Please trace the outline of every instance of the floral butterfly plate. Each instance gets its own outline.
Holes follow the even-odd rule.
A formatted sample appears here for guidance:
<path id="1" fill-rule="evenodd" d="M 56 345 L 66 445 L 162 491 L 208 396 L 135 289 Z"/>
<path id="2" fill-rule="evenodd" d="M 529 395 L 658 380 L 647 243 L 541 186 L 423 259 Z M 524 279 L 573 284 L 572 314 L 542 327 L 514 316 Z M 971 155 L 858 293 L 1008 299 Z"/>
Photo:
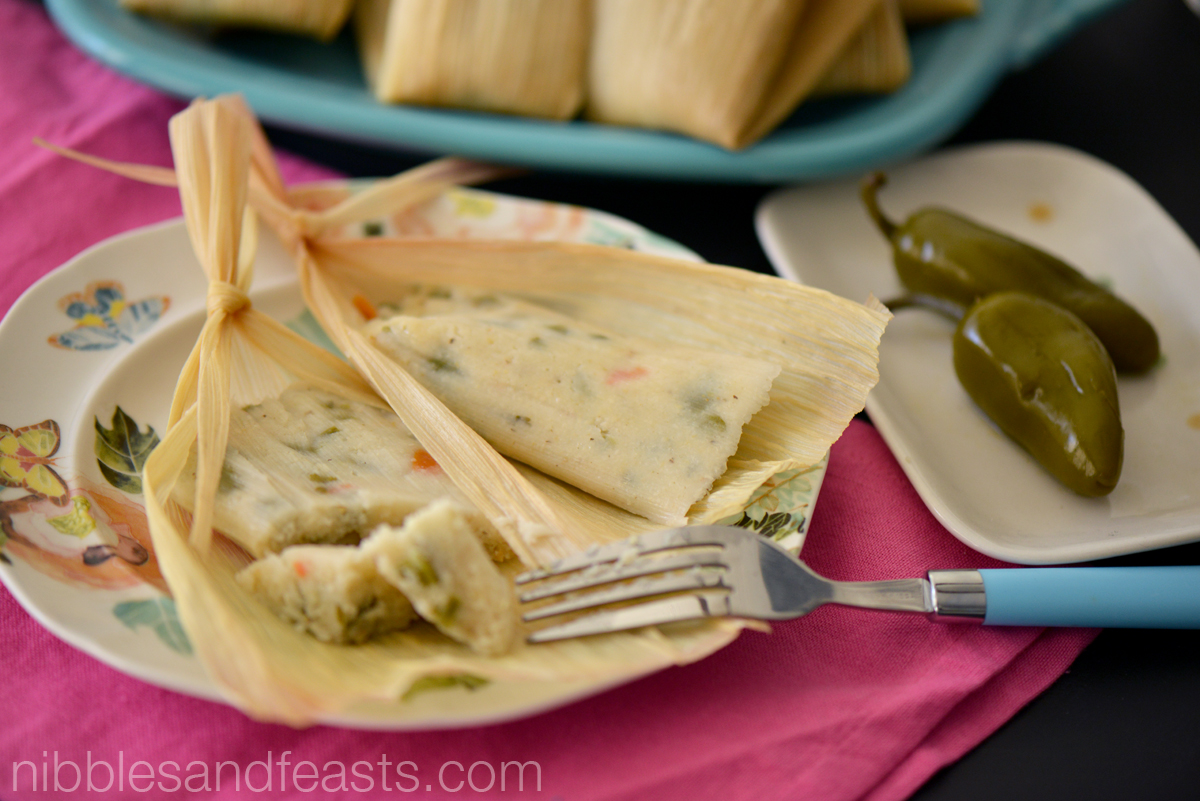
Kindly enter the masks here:
<path id="1" fill-rule="evenodd" d="M 221 699 L 191 649 L 155 560 L 142 505 L 140 469 L 163 429 L 176 377 L 203 323 L 206 287 L 181 219 L 126 233 L 93 247 L 42 279 L 24 294 L 0 325 L 0 374 L 37 376 L 21 391 L 7 392 L 0 406 L 0 578 L 30 614 L 57 636 L 117 669 L 154 684 L 216 701 Z M 360 236 L 386 234 L 578 241 L 621 246 L 674 257 L 699 258 L 685 248 L 624 220 L 579 207 L 524 200 L 476 190 L 455 190 L 418 210 L 363 226 Z M 357 710 L 330 722 L 359 728 L 428 729 L 482 724 L 534 714 L 638 677 L 635 672 L 602 681 L 512 683 L 431 688 L 407 697 L 400 717 Z M 798 553 L 825 470 L 824 461 L 809 469 L 782 473 L 763 486 L 740 515 L 725 521 L 757 530 Z M 318 342 L 324 337 L 303 305 L 290 259 L 273 237 L 264 231 L 255 268 L 254 305 Z M 723 636 L 690 644 L 697 657 L 723 646 Z M 351 191 L 344 185 L 330 185 L 331 196 Z"/>

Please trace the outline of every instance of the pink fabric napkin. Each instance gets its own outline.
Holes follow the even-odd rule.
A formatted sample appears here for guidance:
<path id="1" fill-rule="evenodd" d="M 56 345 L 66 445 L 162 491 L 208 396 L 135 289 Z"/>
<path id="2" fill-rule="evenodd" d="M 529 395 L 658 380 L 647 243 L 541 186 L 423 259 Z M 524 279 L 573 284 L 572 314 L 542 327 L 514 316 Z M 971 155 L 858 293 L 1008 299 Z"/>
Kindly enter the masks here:
<path id="1" fill-rule="evenodd" d="M 7 591 L 0 591 L 0 656 L 4 677 L 0 703 L 0 799 L 52 797 L 29 787 L 29 766 L 14 787 L 14 767 L 24 761 L 71 786 L 72 764 L 123 767 L 120 783 L 105 789 L 106 767 L 93 769 L 94 793 L 84 784 L 68 797 L 108 799 L 146 797 L 127 780 L 132 764 L 143 761 L 156 778 L 152 796 L 305 798 L 314 795 L 295 783 L 295 765 L 309 761 L 324 783 L 315 791 L 337 790 L 339 765 L 345 770 L 343 796 L 371 798 L 418 790 L 426 797 L 523 797 L 584 801 L 628 799 L 904 799 L 934 773 L 984 739 L 1062 673 L 1095 632 L 943 626 L 916 617 L 833 608 L 775 626 L 772 634 L 746 632 L 728 648 L 694 665 L 668 670 L 576 704 L 519 721 L 474 729 L 425 733 L 366 733 L 321 726 L 301 731 L 253 722 L 227 706 L 180 695 L 133 679 L 67 646 L 38 625 Z M 175 190 L 145 186 L 61 159 L 30 144 L 34 136 L 115 159 L 170 165 L 166 121 L 181 105 L 99 66 L 62 39 L 39 5 L 22 0 L 0 0 L 0 313 L 34 281 L 84 248 L 119 232 L 179 214 Z M 930 568 L 986 567 L 998 564 L 960 545 L 927 511 L 875 430 L 855 421 L 835 446 L 803 556 L 814 568 L 837 580 L 913 577 Z M 221 762 L 237 763 L 243 789 L 204 787 L 183 780 Z M 496 771 L 503 762 L 526 763 L 524 789 L 516 792 L 511 768 L 503 792 Z M 295 159 L 283 160 L 290 180 L 327 174 Z M 20 390 L 6 375 L 3 394 Z"/>

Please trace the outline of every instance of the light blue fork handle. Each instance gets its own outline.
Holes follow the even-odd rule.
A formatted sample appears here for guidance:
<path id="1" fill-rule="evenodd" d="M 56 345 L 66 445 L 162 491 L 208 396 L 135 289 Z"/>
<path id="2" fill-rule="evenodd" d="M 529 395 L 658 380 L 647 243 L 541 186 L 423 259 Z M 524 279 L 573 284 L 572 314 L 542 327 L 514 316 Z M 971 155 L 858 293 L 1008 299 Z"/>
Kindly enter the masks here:
<path id="1" fill-rule="evenodd" d="M 1153 567 L 1083 567 L 981 570 L 986 601 L 984 625 L 1125 628 L 1200 628 L 1200 566 L 1157 566 Z"/>

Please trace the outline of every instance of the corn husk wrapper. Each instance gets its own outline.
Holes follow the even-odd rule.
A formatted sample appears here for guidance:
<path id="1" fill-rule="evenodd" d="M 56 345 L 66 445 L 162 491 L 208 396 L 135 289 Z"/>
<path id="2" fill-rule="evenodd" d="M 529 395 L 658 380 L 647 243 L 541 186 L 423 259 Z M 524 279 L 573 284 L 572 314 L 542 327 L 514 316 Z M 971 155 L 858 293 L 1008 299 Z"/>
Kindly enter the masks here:
<path id="1" fill-rule="evenodd" d="M 741 511 L 755 490 L 776 473 L 817 464 L 857 411 L 877 379 L 877 344 L 889 315 L 876 301 L 866 306 L 785 280 L 728 267 L 702 264 L 595 245 L 548 242 L 379 237 L 365 239 L 341 237 L 339 226 L 351 223 L 350 199 L 325 212 L 290 210 L 275 178 L 264 178 L 258 185 L 278 187 L 270 199 L 251 193 L 256 207 L 293 250 L 308 305 L 329 336 L 390 405 L 467 496 L 490 518 L 524 562 L 537 565 L 571 550 L 657 528 L 647 520 L 596 499 L 529 468 L 508 462 L 445 409 L 441 402 L 359 332 L 364 321 L 362 298 L 374 305 L 400 296 L 414 285 L 446 285 L 513 293 L 615 333 L 767 360 L 783 366 L 767 404 L 745 428 L 730 470 L 688 515 L 689 523 L 713 522 Z M 412 171 L 396 177 L 379 194 L 407 204 L 426 200 L 437 182 Z M 266 164 L 269 150 L 255 164 Z"/>
<path id="2" fill-rule="evenodd" d="M 736 150 L 751 145 L 779 125 L 814 89 L 881 0 L 766 0 L 749 4 L 734 0 L 596 0 L 585 115 L 595 121 L 677 131 Z"/>
<path id="3" fill-rule="evenodd" d="M 309 36 L 324 41 L 332 39 L 342 28 L 352 11 L 354 0 L 119 0 L 122 7 L 133 12 L 170 18 L 185 22 L 238 27 L 264 28 Z"/>
<path id="4" fill-rule="evenodd" d="M 581 691 L 701 658 L 733 640 L 744 622 L 719 620 L 538 645 L 521 644 L 507 656 L 483 658 L 421 626 L 359 647 L 328 645 L 292 629 L 244 591 L 232 577 L 243 560 L 210 536 L 202 504 L 192 520 L 166 500 L 194 442 L 201 453 L 197 496 L 212 497 L 220 470 L 229 405 L 279 390 L 294 374 L 369 397 L 369 390 L 344 365 L 264 319 L 246 303 L 251 246 L 238 247 L 244 197 L 279 234 L 296 258 L 311 309 L 368 382 L 393 407 L 425 447 L 507 538 L 525 564 L 536 564 L 580 546 L 653 529 L 647 521 L 502 458 L 469 429 L 460 432 L 444 406 L 359 335 L 358 292 L 382 295 L 413 282 L 450 283 L 549 296 L 549 301 L 597 324 L 618 325 L 666 340 L 776 358 L 785 366 L 768 407 L 749 424 L 729 472 L 692 514 L 692 520 L 711 521 L 739 511 L 763 479 L 783 469 L 816 463 L 861 405 L 876 376 L 877 342 L 889 315 L 878 305 L 864 306 L 778 279 L 727 268 L 646 256 L 615 248 L 547 243 L 377 239 L 348 241 L 338 234 L 344 226 L 417 204 L 444 190 L 448 181 L 479 178 L 489 171 L 450 159 L 383 181 L 321 213 L 291 205 L 321 192 L 284 189 L 263 134 L 237 97 L 195 104 L 172 121 L 178 180 L 192 239 L 212 284 L 209 320 L 179 382 L 169 428 L 146 468 L 147 506 L 155 548 L 193 647 L 218 686 L 238 706 L 254 717 L 300 725 L 362 712 L 396 725 L 417 712 L 402 696 L 424 682 L 466 677 L 486 684 L 477 699 L 536 697 L 548 687 Z M 160 169 L 83 159 L 143 180 L 170 184 L 176 177 Z"/>
<path id="5" fill-rule="evenodd" d="M 542 564 L 566 552 L 657 528 L 652 522 L 598 500 L 531 469 L 505 460 L 400 366 L 362 334 L 364 298 L 369 306 L 401 296 L 414 285 L 446 285 L 516 294 L 614 333 L 766 360 L 782 365 L 766 406 L 746 426 L 729 471 L 687 517 L 690 523 L 713 522 L 741 511 L 755 490 L 777 472 L 816 465 L 859 410 L 877 378 L 877 344 L 890 314 L 874 300 L 865 306 L 817 289 L 739 269 L 660 257 L 619 248 L 574 243 L 389 237 L 354 238 L 341 236 L 342 227 L 356 221 L 355 212 L 379 212 L 386 197 L 399 211 L 446 189 L 436 162 L 371 188 L 379 202 L 371 208 L 352 197 L 323 213 L 292 208 L 273 169 L 255 182 L 251 201 L 294 254 L 307 304 L 328 335 L 393 409 L 460 488 L 494 524 L 526 564 Z M 264 139 L 255 170 L 270 163 Z"/>
<path id="6" fill-rule="evenodd" d="M 383 102 L 458 107 L 557 119 L 573 117 L 582 105 L 589 25 L 589 0 L 358 0 L 354 20 L 364 72 L 376 97 Z"/>
<path id="7" fill-rule="evenodd" d="M 846 46 L 813 90 L 813 96 L 892 92 L 901 87 L 911 76 L 912 64 L 905 23 L 899 8 L 899 0 L 883 0 Z"/>

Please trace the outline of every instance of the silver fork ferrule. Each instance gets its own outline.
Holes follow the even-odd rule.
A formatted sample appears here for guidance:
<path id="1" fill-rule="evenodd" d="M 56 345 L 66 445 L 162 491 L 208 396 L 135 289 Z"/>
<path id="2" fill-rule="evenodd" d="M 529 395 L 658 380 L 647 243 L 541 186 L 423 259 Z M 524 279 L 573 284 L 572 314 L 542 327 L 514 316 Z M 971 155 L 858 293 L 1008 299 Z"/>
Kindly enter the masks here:
<path id="1" fill-rule="evenodd" d="M 928 572 L 932 606 L 931 618 L 940 622 L 967 622 L 982 623 L 986 613 L 986 599 L 982 575 L 977 570 L 936 570 Z"/>

